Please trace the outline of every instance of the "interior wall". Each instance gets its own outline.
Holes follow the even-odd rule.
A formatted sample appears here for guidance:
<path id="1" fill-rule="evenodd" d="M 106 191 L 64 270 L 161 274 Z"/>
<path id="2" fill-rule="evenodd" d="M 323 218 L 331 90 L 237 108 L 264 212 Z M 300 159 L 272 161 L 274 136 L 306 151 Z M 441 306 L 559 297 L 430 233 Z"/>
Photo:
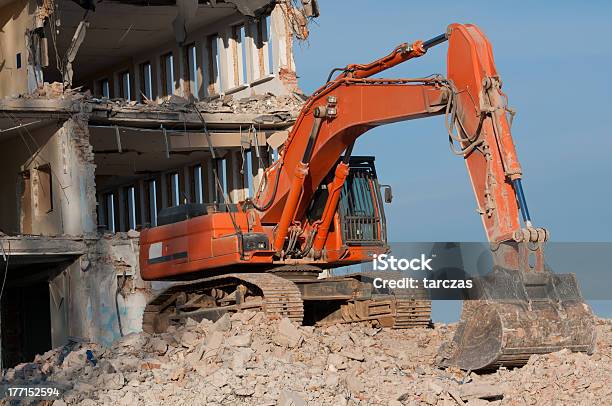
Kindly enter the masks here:
<path id="1" fill-rule="evenodd" d="M 28 161 L 38 149 L 35 145 L 46 146 L 50 142 L 53 135 L 57 130 L 56 125 L 50 125 L 40 129 L 32 130 L 28 133 L 22 132 L 23 137 L 16 135 L 0 143 L 0 229 L 6 233 L 21 233 L 20 220 L 20 195 L 23 190 L 24 185 L 21 184 L 22 177 L 20 175 Z M 36 157 L 35 162 L 42 164 L 48 163 L 49 156 L 48 152 Z"/>
<path id="2" fill-rule="evenodd" d="M 35 2 L 27 0 L 17 0 L 0 9 L 0 97 L 15 96 L 21 94 L 28 93 L 28 52 L 26 42 L 26 30 L 31 29 L 35 23 L 32 14 L 35 9 Z M 17 54 L 20 53 L 21 65 L 20 69 L 17 66 Z"/>
<path id="3" fill-rule="evenodd" d="M 44 127 L 26 132 L 0 143 L 0 229 L 8 233 L 19 233 L 26 231 L 36 235 L 80 235 L 96 231 L 96 210 L 93 154 L 88 141 L 88 130 L 83 117 L 76 116 L 57 126 L 55 122 Z M 25 194 L 31 196 L 31 205 L 23 204 L 21 197 Z M 47 194 L 45 176 L 50 177 L 51 193 Z M 27 171 L 30 176 L 30 182 L 23 182 L 22 171 Z M 48 165 L 47 173 L 39 169 Z M 27 221 L 24 228 L 20 222 Z M 29 209 L 30 213 L 22 212 Z M 47 200 L 50 195 L 50 205 Z"/>

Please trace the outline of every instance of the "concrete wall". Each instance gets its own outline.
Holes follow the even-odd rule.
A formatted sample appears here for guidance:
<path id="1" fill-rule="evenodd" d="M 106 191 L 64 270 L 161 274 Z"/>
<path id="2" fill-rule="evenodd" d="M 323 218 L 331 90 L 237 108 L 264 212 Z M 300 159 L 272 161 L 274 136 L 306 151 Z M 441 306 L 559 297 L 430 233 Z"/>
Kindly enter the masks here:
<path id="1" fill-rule="evenodd" d="M 33 28 L 34 24 L 34 18 L 32 14 L 35 9 L 35 2 L 28 0 L 17 0 L 1 8 L 0 9 L 0 97 L 15 96 L 28 92 L 28 58 L 29 58 L 27 46 L 26 31 Z M 17 67 L 17 54 L 20 54 L 21 64 L 20 68 Z"/>
<path id="2" fill-rule="evenodd" d="M 9 233 L 21 233 L 20 195 L 23 191 L 20 174 L 27 165 L 34 167 L 53 162 L 52 168 L 56 166 L 55 146 L 57 142 L 54 136 L 58 130 L 57 125 L 51 124 L 42 128 L 22 133 L 23 138 L 17 135 L 0 143 L 0 230 Z M 53 195 L 58 198 L 61 188 L 53 189 Z M 59 225 L 54 230 L 53 234 L 62 233 Z M 57 207 L 59 201 L 53 201 Z M 34 210 L 30 206 L 29 211 Z M 52 217 L 56 213 L 50 213 Z"/>
<path id="3" fill-rule="evenodd" d="M 76 236 L 96 232 L 96 209 L 93 156 L 88 141 L 88 133 L 85 117 L 76 116 L 58 125 L 54 123 L 38 129 L 25 132 L 0 144 L 0 228 L 8 232 L 25 232 L 38 235 L 52 235 L 67 234 Z M 51 188 L 52 210 L 45 206 L 44 201 L 47 198 L 38 168 L 49 165 L 51 176 Z M 24 193 L 31 195 L 31 204 L 24 206 L 19 197 Z M 20 174 L 23 170 L 30 173 L 30 184 L 23 183 Z"/>

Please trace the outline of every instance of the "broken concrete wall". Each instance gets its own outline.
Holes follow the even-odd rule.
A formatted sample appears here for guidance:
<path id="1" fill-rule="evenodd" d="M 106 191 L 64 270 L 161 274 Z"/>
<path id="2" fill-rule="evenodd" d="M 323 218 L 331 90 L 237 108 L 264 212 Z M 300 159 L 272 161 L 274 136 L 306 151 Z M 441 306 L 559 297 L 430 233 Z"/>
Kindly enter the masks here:
<path id="1" fill-rule="evenodd" d="M 33 29 L 34 25 L 34 18 L 33 14 L 36 9 L 36 5 L 35 1 L 27 0 L 16 0 L 0 8 L 0 97 L 15 96 L 29 92 L 28 79 L 28 62 L 29 56 L 28 49 L 27 32 Z"/>
<path id="2" fill-rule="evenodd" d="M 138 233 L 103 234 L 97 238 L 87 239 L 88 253 L 50 282 L 52 322 L 53 347 L 65 344 L 69 337 L 91 341 L 107 346 L 123 335 L 142 331 L 142 317 L 145 306 L 152 296 L 150 283 L 144 281 L 140 278 L 138 270 Z"/>
<path id="3" fill-rule="evenodd" d="M 129 333 L 142 331 L 142 317 L 145 306 L 152 297 L 150 283 L 143 281 L 140 277 L 138 269 L 139 239 L 137 233 L 104 234 L 97 242 L 91 263 L 91 269 L 87 271 L 90 285 L 97 288 L 95 292 L 91 292 L 87 306 L 88 317 L 91 321 L 92 336 L 94 340 L 104 345 L 109 345 L 121 336 L 119 322 L 124 335 Z M 117 297 L 118 311 L 115 301 Z"/>
<path id="4" fill-rule="evenodd" d="M 283 85 L 292 92 L 298 89 L 297 78 L 295 70 L 295 62 L 293 56 L 293 41 L 294 35 L 305 40 L 308 34 L 306 22 L 301 15 L 288 5 L 284 3 L 274 8 L 271 14 L 271 36 L 277 40 L 272 42 L 274 59 L 274 72 L 277 72 L 278 77 Z"/>

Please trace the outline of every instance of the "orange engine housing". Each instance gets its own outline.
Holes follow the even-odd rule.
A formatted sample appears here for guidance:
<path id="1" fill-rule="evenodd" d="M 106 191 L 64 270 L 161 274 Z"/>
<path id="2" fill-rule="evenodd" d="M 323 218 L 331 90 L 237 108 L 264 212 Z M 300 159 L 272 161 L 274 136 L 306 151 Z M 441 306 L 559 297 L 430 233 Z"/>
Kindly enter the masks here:
<path id="1" fill-rule="evenodd" d="M 233 272 L 261 272 L 283 265 L 314 265 L 325 269 L 367 262 L 375 254 L 387 253 L 386 226 L 380 191 L 374 168 L 374 157 L 354 157 L 341 197 L 320 258 L 307 257 L 279 257 L 271 247 L 275 225 L 262 225 L 256 210 L 245 205 L 186 204 L 162 210 L 158 216 L 159 226 L 142 230 L 140 237 L 140 273 L 143 280 L 187 280 Z M 322 186 L 306 218 L 302 223 L 308 225 L 317 221 L 321 205 L 327 199 L 326 188 Z M 358 193 L 362 196 L 369 196 L 371 200 L 356 206 L 353 195 Z"/>

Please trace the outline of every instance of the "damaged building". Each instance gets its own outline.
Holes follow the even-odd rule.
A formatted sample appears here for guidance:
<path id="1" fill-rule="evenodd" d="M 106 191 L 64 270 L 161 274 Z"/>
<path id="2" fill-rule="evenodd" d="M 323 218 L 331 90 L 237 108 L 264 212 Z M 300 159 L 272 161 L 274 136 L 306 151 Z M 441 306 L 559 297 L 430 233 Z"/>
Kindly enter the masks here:
<path id="1" fill-rule="evenodd" d="M 161 209 L 189 202 L 216 204 L 241 201 L 255 194 L 265 168 L 275 159 L 277 149 L 284 141 L 305 99 L 298 87 L 292 52 L 295 39 L 304 40 L 308 35 L 308 21 L 319 14 L 314 0 L 293 1 L 239 0 L 108 0 L 0 0 L 0 190 L 0 265 L 2 269 L 1 311 L 2 363 L 4 367 L 31 360 L 34 355 L 72 341 L 88 340 L 108 345 L 123 334 L 141 330 L 143 308 L 160 287 L 141 280 L 138 269 L 138 230 L 157 225 L 157 217 Z"/>

